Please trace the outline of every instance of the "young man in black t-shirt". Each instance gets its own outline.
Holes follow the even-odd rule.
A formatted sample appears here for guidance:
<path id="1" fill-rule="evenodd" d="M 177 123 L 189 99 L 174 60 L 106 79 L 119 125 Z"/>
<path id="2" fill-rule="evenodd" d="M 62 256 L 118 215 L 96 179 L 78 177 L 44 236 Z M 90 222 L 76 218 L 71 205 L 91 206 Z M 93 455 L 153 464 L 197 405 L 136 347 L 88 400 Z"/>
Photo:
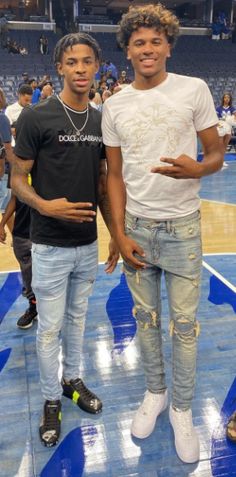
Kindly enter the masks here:
<path id="1" fill-rule="evenodd" d="M 88 94 L 96 72 L 99 68 L 100 50 L 95 40 L 87 34 L 75 33 L 64 36 L 56 45 L 54 57 L 58 72 L 64 79 L 64 86 L 59 96 L 52 97 L 22 112 L 18 121 L 15 152 L 16 156 L 12 171 L 12 187 L 15 194 L 32 208 L 31 223 L 33 287 L 37 300 L 38 316 L 37 348 L 42 392 L 45 400 L 43 418 L 40 427 L 40 437 L 45 446 L 53 446 L 58 442 L 60 431 L 62 393 L 76 402 L 78 406 L 90 413 L 99 413 L 102 409 L 102 402 L 95 394 L 88 390 L 79 376 L 79 371 L 82 342 L 88 299 L 96 276 L 97 264 L 97 240 L 96 211 L 99 206 L 108 226 L 109 220 L 105 189 L 106 171 L 101 132 L 101 114 L 88 104 Z M 110 273 L 115 267 L 118 257 L 117 250 L 112 240 L 106 271 Z M 59 337 L 62 336 L 62 362 L 63 374 L 61 384 L 58 380 Z M 32 187 L 28 185 L 27 176 L 30 172 L 32 176 Z"/>

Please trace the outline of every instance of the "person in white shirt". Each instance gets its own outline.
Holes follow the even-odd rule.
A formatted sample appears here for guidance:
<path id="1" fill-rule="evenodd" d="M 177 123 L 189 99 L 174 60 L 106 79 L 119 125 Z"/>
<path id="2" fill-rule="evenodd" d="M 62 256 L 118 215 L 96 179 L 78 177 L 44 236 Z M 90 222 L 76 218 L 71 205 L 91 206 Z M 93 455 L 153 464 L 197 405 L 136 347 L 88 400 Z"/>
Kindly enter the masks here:
<path id="1" fill-rule="evenodd" d="M 199 439 L 192 421 L 191 403 L 193 399 L 196 369 L 197 339 L 199 327 L 196 317 L 201 285 L 202 252 L 201 245 L 200 199 L 198 195 L 201 177 L 215 172 L 223 166 L 223 155 L 216 127 L 218 121 L 212 97 L 205 82 L 200 79 L 167 73 L 166 64 L 179 31 L 179 22 L 172 12 L 158 5 L 132 6 L 120 22 L 118 39 L 134 69 L 134 82 L 104 103 L 102 127 L 108 165 L 108 192 L 111 208 L 114 235 L 124 261 L 124 270 L 134 303 L 134 311 L 147 387 L 144 399 L 133 420 L 131 430 L 134 436 L 140 438 L 148 437 L 154 429 L 157 417 L 167 407 L 168 399 L 162 350 L 161 319 L 161 276 L 163 271 L 165 276 L 170 316 L 170 333 L 172 337 L 173 353 L 172 357 L 173 377 L 172 393 L 169 417 L 175 436 L 176 451 L 182 461 L 188 464 L 199 460 Z M 204 157 L 202 162 L 197 162 L 197 135 L 203 145 Z"/>
<path id="2" fill-rule="evenodd" d="M 24 84 L 19 87 L 18 94 L 18 101 L 6 107 L 5 113 L 8 118 L 10 122 L 13 137 L 12 146 L 14 146 L 15 142 L 14 140 L 15 136 L 15 125 L 18 118 L 23 108 L 31 104 L 32 97 L 33 91 L 30 85 Z"/>

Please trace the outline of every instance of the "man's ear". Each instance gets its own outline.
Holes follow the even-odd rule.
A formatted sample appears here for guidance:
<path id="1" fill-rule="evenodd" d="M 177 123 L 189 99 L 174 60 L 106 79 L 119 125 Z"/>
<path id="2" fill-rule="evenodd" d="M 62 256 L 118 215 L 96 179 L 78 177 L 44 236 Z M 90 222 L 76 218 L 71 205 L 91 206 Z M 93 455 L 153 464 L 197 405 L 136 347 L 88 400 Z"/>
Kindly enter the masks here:
<path id="1" fill-rule="evenodd" d="M 64 76 L 62 72 L 62 67 L 61 63 L 58 62 L 56 65 L 57 73 L 58 71 L 59 76 L 63 77 Z"/>
<path id="2" fill-rule="evenodd" d="M 167 54 L 167 58 L 170 58 L 171 56 L 172 45 L 170 43 L 168 44 L 169 46 L 169 50 Z"/>
<path id="3" fill-rule="evenodd" d="M 96 70 L 95 73 L 98 73 L 100 66 L 99 60 L 98 62 L 96 59 L 95 66 Z"/>
<path id="4" fill-rule="evenodd" d="M 127 59 L 130 60 L 129 47 L 127 47 L 126 54 Z"/>

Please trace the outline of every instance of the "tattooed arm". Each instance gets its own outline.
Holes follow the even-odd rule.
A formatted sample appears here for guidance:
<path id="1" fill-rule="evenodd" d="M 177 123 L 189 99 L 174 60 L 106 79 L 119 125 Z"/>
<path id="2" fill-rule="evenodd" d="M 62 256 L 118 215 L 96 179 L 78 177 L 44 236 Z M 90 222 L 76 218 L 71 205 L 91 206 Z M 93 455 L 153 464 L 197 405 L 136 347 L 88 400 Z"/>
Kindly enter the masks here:
<path id="1" fill-rule="evenodd" d="M 89 222 L 93 221 L 96 214 L 93 210 L 85 210 L 93 205 L 90 203 L 84 203 L 80 202 L 74 203 L 69 202 L 66 198 L 62 198 L 50 200 L 46 200 L 37 194 L 33 187 L 28 184 L 28 174 L 31 172 L 34 162 L 33 160 L 23 160 L 16 156 L 12 164 L 11 182 L 11 186 L 14 193 L 20 200 L 38 211 L 42 215 L 64 220 L 80 223 L 85 221 Z"/>
<path id="2" fill-rule="evenodd" d="M 11 178 L 11 187 L 15 195 L 23 202 L 27 204 L 31 207 L 39 211 L 41 205 L 43 200 L 28 183 L 28 174 L 30 173 L 33 166 L 34 162 L 33 160 L 23 160 L 15 156 L 12 163 Z"/>

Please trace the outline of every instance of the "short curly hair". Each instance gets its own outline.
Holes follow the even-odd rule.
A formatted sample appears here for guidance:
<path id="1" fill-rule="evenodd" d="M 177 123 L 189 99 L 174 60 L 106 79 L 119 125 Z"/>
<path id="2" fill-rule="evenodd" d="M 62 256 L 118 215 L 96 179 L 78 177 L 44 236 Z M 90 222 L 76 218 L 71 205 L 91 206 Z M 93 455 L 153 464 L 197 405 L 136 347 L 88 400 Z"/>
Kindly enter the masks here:
<path id="1" fill-rule="evenodd" d="M 100 64 L 101 60 L 101 51 L 100 47 L 95 39 L 90 35 L 86 33 L 82 32 L 77 32 L 75 33 L 71 33 L 66 35 L 59 40 L 56 45 L 54 51 L 53 58 L 55 67 L 56 65 L 61 62 L 63 54 L 68 48 L 72 48 L 75 45 L 80 44 L 89 46 L 93 51 L 96 59 Z"/>
<path id="2" fill-rule="evenodd" d="M 168 42 L 172 47 L 175 45 L 179 32 L 179 21 L 175 15 L 171 11 L 167 9 L 160 3 L 156 4 L 150 4 L 142 6 L 131 6 L 127 13 L 123 14 L 119 25 L 119 29 L 117 35 L 117 39 L 119 44 L 124 51 L 126 51 L 130 40 L 131 35 L 141 27 L 150 28 L 154 28 L 160 32 L 164 32 L 167 38 Z"/>

